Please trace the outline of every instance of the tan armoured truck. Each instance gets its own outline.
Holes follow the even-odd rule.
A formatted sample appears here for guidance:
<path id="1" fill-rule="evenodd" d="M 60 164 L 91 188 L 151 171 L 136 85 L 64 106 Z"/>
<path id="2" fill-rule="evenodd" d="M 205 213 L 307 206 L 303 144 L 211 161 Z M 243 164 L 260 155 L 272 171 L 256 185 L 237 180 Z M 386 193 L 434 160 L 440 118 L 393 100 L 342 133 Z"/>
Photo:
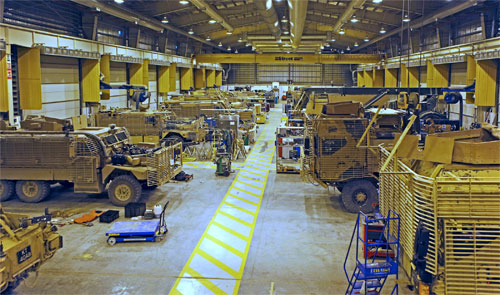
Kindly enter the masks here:
<path id="1" fill-rule="evenodd" d="M 318 183 L 324 187 L 335 186 L 341 193 L 341 201 L 347 211 L 355 213 L 361 211 L 367 213 L 373 211 L 374 204 L 378 203 L 378 155 L 374 149 L 367 148 L 367 146 L 374 146 L 386 142 L 392 143 L 395 133 L 400 132 L 402 128 L 402 119 L 399 112 L 395 111 L 388 114 L 378 114 L 378 118 L 368 135 L 369 145 L 365 140 L 363 146 L 357 146 L 370 121 L 364 117 L 364 109 L 361 103 L 345 102 L 325 105 L 323 114 L 316 117 L 305 115 L 305 137 L 304 156 L 302 157 L 301 174 L 308 181 Z"/>
<path id="2" fill-rule="evenodd" d="M 127 128 L 131 136 L 132 143 L 139 143 L 143 142 L 156 143 L 166 142 L 170 144 L 175 143 L 182 142 L 184 146 L 199 143 L 204 141 L 207 133 L 204 121 L 202 118 L 192 120 L 192 119 L 187 120 L 175 119 L 172 113 L 159 111 L 137 111 L 129 109 L 111 109 L 113 110 L 99 111 L 94 116 L 96 126 L 105 127 L 113 124 Z"/>
<path id="3" fill-rule="evenodd" d="M 43 263 L 52 257 L 58 249 L 62 248 L 63 244 L 62 236 L 57 231 L 57 227 L 50 223 L 51 215 L 46 212 L 45 215 L 31 218 L 28 215 L 5 212 L 0 205 L 0 294 L 9 289 L 13 289 L 17 287 L 22 280 L 28 277 L 29 272 L 38 271 Z"/>
<path id="4" fill-rule="evenodd" d="M 161 185 L 169 181 L 182 170 L 182 144 L 178 143 L 169 147 L 156 147 L 132 145 L 130 141 L 130 136 L 126 128 L 110 126 L 86 128 L 72 132 L 56 131 L 29 131 L 25 130 L 9 131 L 0 131 L 0 201 L 8 200 L 15 192 L 20 200 L 26 202 L 39 202 L 45 199 L 50 193 L 50 185 L 58 182 L 62 184 L 73 184 L 74 192 L 81 193 L 101 193 L 107 189 L 110 200 L 115 206 L 124 206 L 131 202 L 136 202 L 141 198 L 142 186 L 153 187 Z"/>

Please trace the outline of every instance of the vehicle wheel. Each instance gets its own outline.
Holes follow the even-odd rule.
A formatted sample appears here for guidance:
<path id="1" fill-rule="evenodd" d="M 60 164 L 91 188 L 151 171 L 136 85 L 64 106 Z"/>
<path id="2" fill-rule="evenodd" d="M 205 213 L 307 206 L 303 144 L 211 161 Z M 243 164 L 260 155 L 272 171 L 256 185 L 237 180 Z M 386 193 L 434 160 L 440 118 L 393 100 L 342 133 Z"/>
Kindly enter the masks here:
<path id="1" fill-rule="evenodd" d="M 124 206 L 132 202 L 137 202 L 140 198 L 142 191 L 141 185 L 133 176 L 127 175 L 120 175 L 112 180 L 109 186 L 108 191 L 108 195 L 112 203 L 117 206 Z"/>
<path id="2" fill-rule="evenodd" d="M 109 237 L 107 240 L 108 245 L 113 246 L 116 244 L 116 238 L 114 237 Z"/>
<path id="3" fill-rule="evenodd" d="M 0 180 L 0 202 L 3 201 L 5 201 L 12 197 L 12 196 L 14 193 L 15 189 L 15 185 L 14 181 L 4 180 Z"/>
<path id="4" fill-rule="evenodd" d="M 223 172 L 223 176 L 228 177 L 230 174 L 230 172 L 226 170 L 226 171 Z"/>
<path id="5" fill-rule="evenodd" d="M 162 239 L 162 237 L 158 236 L 156 238 L 155 236 L 154 242 L 160 242 Z"/>
<path id="6" fill-rule="evenodd" d="M 41 201 L 49 195 L 50 191 L 50 186 L 48 182 L 44 181 L 25 180 L 21 180 L 16 182 L 16 193 L 21 201 L 31 203 L 36 203 Z"/>
<path id="7" fill-rule="evenodd" d="M 341 197 L 342 202 L 346 210 L 352 213 L 356 213 L 360 211 L 367 213 L 371 213 L 374 209 L 371 204 L 378 202 L 378 195 L 376 187 L 368 180 L 354 180 L 346 183 L 342 190 Z"/>
<path id="8" fill-rule="evenodd" d="M 338 183 L 337 182 L 336 187 L 339 192 L 342 192 L 345 185 L 345 183 Z"/>

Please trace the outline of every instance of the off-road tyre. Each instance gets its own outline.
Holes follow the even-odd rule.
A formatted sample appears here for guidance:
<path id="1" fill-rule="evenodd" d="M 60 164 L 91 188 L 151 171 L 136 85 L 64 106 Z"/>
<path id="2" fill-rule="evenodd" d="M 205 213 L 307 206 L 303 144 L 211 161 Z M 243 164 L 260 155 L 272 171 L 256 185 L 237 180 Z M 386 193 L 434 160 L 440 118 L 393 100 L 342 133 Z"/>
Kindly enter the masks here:
<path id="1" fill-rule="evenodd" d="M 374 211 L 373 204 L 378 202 L 378 195 L 377 188 L 368 180 L 354 180 L 346 183 L 342 190 L 341 196 L 341 201 L 344 207 L 348 212 L 355 213 L 361 211 L 364 213 L 370 213 Z M 364 200 L 360 200 L 360 196 L 364 196 Z"/>
<path id="2" fill-rule="evenodd" d="M 108 192 L 108 196 L 112 204 L 116 206 L 125 206 L 130 203 L 139 201 L 142 192 L 142 188 L 140 183 L 133 176 L 129 175 L 121 175 L 114 178 L 109 185 Z"/>
<path id="3" fill-rule="evenodd" d="M 24 202 L 31 203 L 36 203 L 40 202 L 46 198 L 50 193 L 50 187 L 49 183 L 45 181 L 25 180 L 20 180 L 16 182 L 16 193 L 20 200 Z"/>
<path id="4" fill-rule="evenodd" d="M 0 202 L 6 201 L 11 198 L 15 191 L 15 183 L 14 181 L 6 180 L 0 180 Z"/>

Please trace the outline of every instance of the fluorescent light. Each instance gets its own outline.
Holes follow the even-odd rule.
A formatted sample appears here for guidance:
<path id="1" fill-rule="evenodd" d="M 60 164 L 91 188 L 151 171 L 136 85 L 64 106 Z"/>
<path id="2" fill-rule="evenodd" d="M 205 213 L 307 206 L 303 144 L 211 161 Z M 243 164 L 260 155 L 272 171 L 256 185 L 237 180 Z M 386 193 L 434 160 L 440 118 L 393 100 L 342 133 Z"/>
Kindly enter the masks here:
<path id="1" fill-rule="evenodd" d="M 231 35 L 234 33 L 231 31 L 227 31 L 226 33 L 227 35 Z"/>
<path id="2" fill-rule="evenodd" d="M 402 21 L 405 22 L 410 22 L 410 19 L 408 14 L 405 14 L 405 15 Z"/>
<path id="3" fill-rule="evenodd" d="M 124 0 L 114 0 L 115 3 L 120 4 L 124 3 Z"/>
<path id="4" fill-rule="evenodd" d="M 178 2 L 181 3 L 179 4 L 185 5 L 189 4 L 189 1 L 182 0 Z"/>
<path id="5" fill-rule="evenodd" d="M 353 23 L 357 23 L 359 21 L 356 17 L 356 15 L 353 15 L 351 19 L 352 24 Z"/>
<path id="6" fill-rule="evenodd" d="M 380 30 L 381 35 L 382 34 L 385 34 L 386 32 L 386 31 L 383 26 Z"/>
<path id="7" fill-rule="evenodd" d="M 382 0 L 373 0 L 372 2 L 376 4 L 378 4 L 382 2 Z"/>
<path id="8" fill-rule="evenodd" d="M 213 19 L 210 19 L 209 22 L 211 24 L 215 24 L 217 21 Z"/>
<path id="9" fill-rule="evenodd" d="M 364 42 L 369 42 L 369 39 L 367 35 L 364 39 Z"/>
<path id="10" fill-rule="evenodd" d="M 358 42 L 355 42 L 354 45 L 354 47 L 358 47 L 359 46 Z"/>
<path id="11" fill-rule="evenodd" d="M 193 29 L 190 29 L 188 33 L 188 34 L 193 35 L 194 33 Z"/>
<path id="12" fill-rule="evenodd" d="M 165 16 L 164 16 L 161 22 L 166 24 L 170 22 L 169 21 L 167 17 Z"/>

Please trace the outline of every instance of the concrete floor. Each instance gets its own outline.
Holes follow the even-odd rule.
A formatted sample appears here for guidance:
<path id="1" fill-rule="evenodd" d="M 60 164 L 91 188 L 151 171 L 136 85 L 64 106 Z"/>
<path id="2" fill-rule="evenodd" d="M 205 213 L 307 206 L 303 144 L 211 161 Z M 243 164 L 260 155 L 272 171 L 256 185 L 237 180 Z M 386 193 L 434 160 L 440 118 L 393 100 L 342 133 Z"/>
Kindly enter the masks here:
<path id="1" fill-rule="evenodd" d="M 55 256 L 43 265 L 37 278 L 33 275 L 12 292 L 15 294 L 168 294 L 172 288 L 234 179 L 235 173 L 227 178 L 215 176 L 213 169 L 195 169 L 185 168 L 186 172 L 196 175 L 191 182 L 169 183 L 155 190 L 144 191 L 142 199 L 151 209 L 154 204 L 170 201 L 166 219 L 169 230 L 165 240 L 158 243 L 132 243 L 118 244 L 112 247 L 107 245 L 105 233 L 112 225 L 97 222 L 91 227 L 73 224 L 61 227 L 60 231 L 64 238 L 64 247 L 57 252 Z M 276 294 L 344 294 L 346 286 L 343 263 L 355 221 L 357 215 L 348 213 L 342 209 L 336 194 L 314 185 L 302 182 L 299 175 L 277 174 L 272 170 L 269 175 L 240 284 L 239 294 L 268 294 L 273 282 Z M 1 204 L 7 211 L 27 213 L 31 215 L 40 215 L 45 207 L 55 210 L 79 207 L 89 211 L 95 209 L 118 209 L 110 204 L 106 194 L 98 195 L 75 194 L 56 185 L 49 199 L 39 204 L 22 203 L 15 198 Z M 394 283 L 392 279 L 386 287 L 384 294 L 389 294 Z M 400 294 L 413 294 L 406 288 L 400 285 Z M 124 212 L 120 207 L 120 221 L 125 221 Z M 348 262 L 352 270 L 353 260 Z"/>

